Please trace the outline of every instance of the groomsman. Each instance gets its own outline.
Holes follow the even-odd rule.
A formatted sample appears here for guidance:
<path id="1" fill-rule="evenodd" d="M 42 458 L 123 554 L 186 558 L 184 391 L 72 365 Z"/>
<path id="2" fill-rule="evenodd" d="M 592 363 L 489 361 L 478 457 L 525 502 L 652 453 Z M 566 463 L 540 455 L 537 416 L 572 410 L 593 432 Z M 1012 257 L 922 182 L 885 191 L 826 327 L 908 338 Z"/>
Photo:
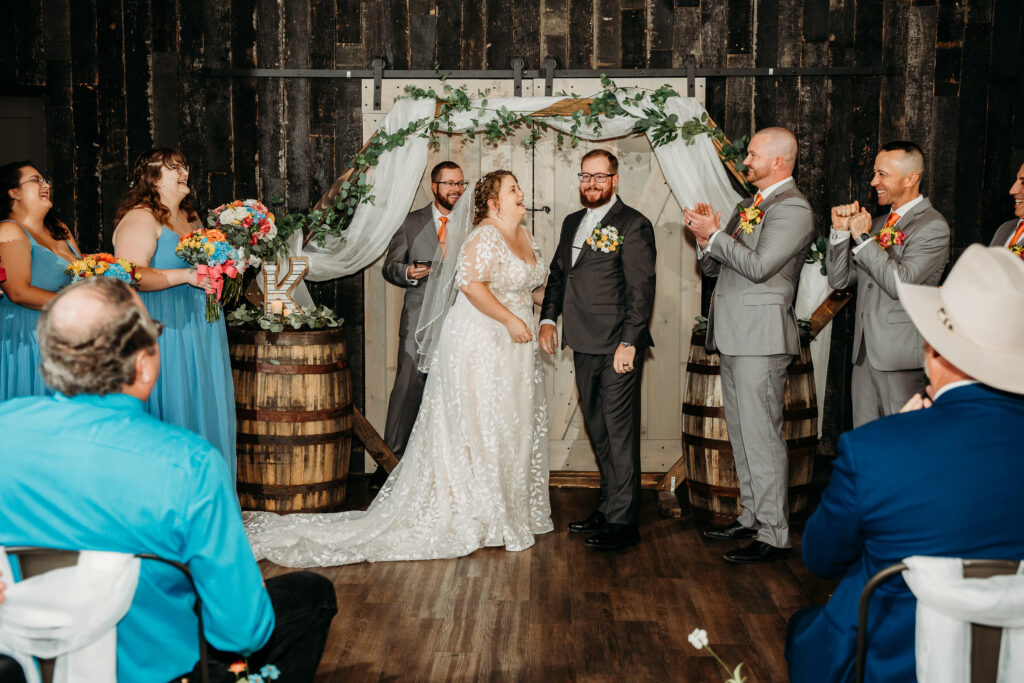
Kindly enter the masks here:
<path id="1" fill-rule="evenodd" d="M 750 545 L 725 553 L 724 560 L 739 564 L 764 563 L 789 556 L 791 545 L 788 518 L 788 453 L 782 433 L 784 392 L 788 366 L 801 347 L 793 306 L 797 282 L 814 230 L 811 207 L 792 177 L 797 155 L 797 140 L 786 128 L 770 127 L 755 133 L 748 146 L 746 180 L 760 190 L 753 199 L 746 199 L 734 211 L 723 231 L 719 229 L 721 212 L 714 214 L 707 203 L 683 210 L 686 226 L 697 238 L 699 263 L 704 274 L 718 278 L 709 311 L 706 348 L 720 353 L 724 411 L 740 487 L 741 513 L 734 524 L 708 527 L 704 536 L 716 539 L 755 538 Z"/>
<path id="2" fill-rule="evenodd" d="M 938 285 L 949 256 L 950 231 L 945 219 L 920 192 L 925 160 L 921 150 L 914 142 L 899 141 L 886 144 L 877 155 L 871 184 L 880 205 L 890 207 L 889 211 L 872 220 L 868 211 L 857 202 L 832 208 L 832 226 L 827 252 L 828 283 L 834 288 L 843 289 L 856 283 L 857 289 L 853 349 L 852 402 L 854 428 L 897 412 L 911 396 L 923 390 L 926 384 L 922 364 L 922 338 L 901 305 L 896 290 L 897 279 L 907 284 Z"/>
<path id="3" fill-rule="evenodd" d="M 541 325 L 538 337 L 540 347 L 552 355 L 558 346 L 557 317 L 563 316 L 562 347 L 573 348 L 575 373 L 582 415 L 600 471 L 601 499 L 597 509 L 584 520 L 569 523 L 570 532 L 590 534 L 583 543 L 590 548 L 605 550 L 628 546 L 639 542 L 637 515 L 640 491 L 640 455 L 641 375 L 646 349 L 654 345 L 648 328 L 655 294 L 655 236 L 650 221 L 615 195 L 618 179 L 618 159 L 606 150 L 596 149 L 583 156 L 579 178 L 580 201 L 585 209 L 568 215 L 563 222 L 559 244 L 553 258 L 541 312 Z M 602 230 L 602 239 L 590 238 Z"/>
<path id="4" fill-rule="evenodd" d="M 461 168 L 455 162 L 443 161 L 431 170 L 431 188 L 434 199 L 430 204 L 409 214 L 390 243 L 382 270 L 384 278 L 390 283 L 406 289 L 400 323 L 398 360 L 396 377 L 389 401 L 384 440 L 398 458 L 402 457 L 418 412 L 427 375 L 418 371 L 415 333 L 426 287 L 426 279 L 431 271 L 431 262 L 439 245 L 444 249 L 447 233 L 447 221 L 454 204 L 464 192 L 466 185 Z M 385 477 L 379 468 L 372 483 L 379 487 Z"/>
<path id="5" fill-rule="evenodd" d="M 1015 218 L 1003 223 L 997 230 L 989 246 L 999 246 L 1003 247 L 1024 246 L 1024 163 L 1018 171 L 1016 179 L 1008 192 L 1013 199 Z"/>

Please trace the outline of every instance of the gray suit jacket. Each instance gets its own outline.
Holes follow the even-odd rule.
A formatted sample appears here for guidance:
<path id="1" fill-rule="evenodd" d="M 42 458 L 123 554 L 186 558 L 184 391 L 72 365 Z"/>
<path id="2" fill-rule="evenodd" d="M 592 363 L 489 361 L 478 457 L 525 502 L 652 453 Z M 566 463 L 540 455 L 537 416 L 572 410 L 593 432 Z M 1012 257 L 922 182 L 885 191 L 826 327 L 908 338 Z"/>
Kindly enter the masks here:
<path id="1" fill-rule="evenodd" d="M 407 268 L 416 260 L 430 261 L 434 258 L 439 244 L 432 213 L 432 206 L 428 205 L 410 213 L 394 236 L 388 248 L 382 270 L 384 278 L 389 282 L 406 290 L 400 324 L 400 341 L 402 350 L 415 358 L 416 354 L 415 330 L 422 305 L 427 277 L 412 285 L 406 277 Z"/>
<path id="2" fill-rule="evenodd" d="M 992 239 L 989 246 L 1007 246 L 1006 243 L 1012 236 L 1018 225 L 1018 219 L 1015 218 L 1000 225 Z M 1024 236 L 1023 234 L 1016 244 L 1024 244 Z"/>
<path id="3" fill-rule="evenodd" d="M 759 206 L 765 212 L 761 222 L 749 235 L 741 231 L 735 240 L 731 236 L 739 224 L 739 210 L 734 212 L 722 234 L 715 237 L 710 251 L 699 261 L 703 272 L 718 279 L 714 292 L 708 321 L 707 348 L 712 351 L 716 349 L 727 355 L 756 356 L 783 354 L 799 355 L 800 340 L 793 306 L 798 279 L 814 230 L 812 208 L 791 180 L 776 191 Z M 745 208 L 754 203 L 752 198 L 741 202 Z"/>
<path id="4" fill-rule="evenodd" d="M 899 301 L 896 286 L 897 277 L 905 283 L 937 286 L 949 257 L 951 230 L 943 217 L 926 198 L 902 216 L 897 228 L 906 234 L 904 244 L 883 249 L 875 239 L 866 244 L 854 255 L 852 238 L 835 245 L 829 240 L 827 251 L 828 282 L 834 289 L 843 289 L 857 283 L 856 318 L 854 332 L 854 363 L 862 340 L 865 344 L 868 362 L 878 371 L 896 371 L 922 368 L 922 338 Z M 887 221 L 888 213 L 874 219 L 870 234 L 877 235 Z"/>

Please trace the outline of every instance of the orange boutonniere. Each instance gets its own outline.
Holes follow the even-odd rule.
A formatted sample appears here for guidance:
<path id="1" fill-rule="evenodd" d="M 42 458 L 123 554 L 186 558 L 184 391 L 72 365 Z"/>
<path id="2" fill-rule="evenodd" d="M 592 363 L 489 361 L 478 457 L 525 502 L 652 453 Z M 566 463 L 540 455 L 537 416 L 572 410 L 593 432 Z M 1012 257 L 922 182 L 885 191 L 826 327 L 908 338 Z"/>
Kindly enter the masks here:
<path id="1" fill-rule="evenodd" d="M 902 245 L 905 240 L 905 233 L 891 226 L 889 227 L 884 227 L 874 238 L 884 250 L 894 245 Z"/>

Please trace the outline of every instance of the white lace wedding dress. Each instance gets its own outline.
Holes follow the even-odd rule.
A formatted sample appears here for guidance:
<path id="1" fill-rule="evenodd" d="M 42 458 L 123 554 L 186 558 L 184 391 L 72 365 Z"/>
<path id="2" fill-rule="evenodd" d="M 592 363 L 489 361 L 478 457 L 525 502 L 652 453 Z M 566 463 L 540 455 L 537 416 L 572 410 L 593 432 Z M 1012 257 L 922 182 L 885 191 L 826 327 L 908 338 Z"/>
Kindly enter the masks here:
<path id="1" fill-rule="evenodd" d="M 421 407 L 404 456 L 367 511 L 282 515 L 260 512 L 244 512 L 245 526 L 256 557 L 289 567 L 329 566 L 360 562 L 432 559 L 464 556 L 483 546 L 502 546 L 514 552 L 534 545 L 534 535 L 552 530 L 548 489 L 547 420 L 542 368 L 538 354 L 531 291 L 546 282 L 547 267 L 534 244 L 535 265 L 528 264 L 513 254 L 495 226 L 482 224 L 471 232 L 459 256 L 459 282 L 486 281 L 497 299 L 533 329 L 534 342 L 513 343 L 504 325 L 478 311 L 460 291 L 443 324 L 440 342 L 425 387 Z"/>

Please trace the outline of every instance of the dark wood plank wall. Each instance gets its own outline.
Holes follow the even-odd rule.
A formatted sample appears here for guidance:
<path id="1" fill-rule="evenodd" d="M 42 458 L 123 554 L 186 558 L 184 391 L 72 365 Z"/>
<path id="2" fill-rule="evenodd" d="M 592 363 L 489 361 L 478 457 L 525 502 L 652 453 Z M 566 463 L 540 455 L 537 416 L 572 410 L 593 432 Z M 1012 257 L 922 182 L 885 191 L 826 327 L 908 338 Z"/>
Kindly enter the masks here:
<path id="1" fill-rule="evenodd" d="M 180 146 L 191 160 L 194 194 L 201 209 L 237 197 L 282 195 L 290 207 L 307 206 L 321 195 L 362 142 L 359 82 L 351 81 L 204 78 L 202 68 L 252 67 L 368 68 L 373 57 L 383 56 L 391 68 L 508 68 L 513 57 L 524 57 L 527 68 L 539 68 L 549 55 L 568 68 L 680 67 L 691 52 L 700 66 L 888 66 L 888 78 L 713 78 L 708 81 L 707 110 L 734 138 L 766 125 L 785 125 L 802 141 L 797 178 L 826 230 L 828 206 L 856 198 L 873 206 L 867 182 L 878 143 L 897 138 L 915 139 L 927 152 L 926 192 L 953 225 L 955 255 L 971 242 L 986 240 L 1011 211 L 1005 194 L 1024 155 L 1024 89 L 1022 85 L 1024 10 L 1017 0 L 483 0 L 468 2 L 453 0 L 179 0 L 23 0 L 0 8 L 0 93 L 45 96 L 49 152 L 44 164 L 56 181 L 56 204 L 87 250 L 108 248 L 113 217 L 133 159 L 153 145 Z M 318 300 L 333 306 L 346 318 L 357 405 L 362 403 L 363 316 L 361 275 L 312 286 Z M 848 340 L 852 317 L 848 312 L 837 320 L 826 427 L 830 442 L 848 422 Z"/>

